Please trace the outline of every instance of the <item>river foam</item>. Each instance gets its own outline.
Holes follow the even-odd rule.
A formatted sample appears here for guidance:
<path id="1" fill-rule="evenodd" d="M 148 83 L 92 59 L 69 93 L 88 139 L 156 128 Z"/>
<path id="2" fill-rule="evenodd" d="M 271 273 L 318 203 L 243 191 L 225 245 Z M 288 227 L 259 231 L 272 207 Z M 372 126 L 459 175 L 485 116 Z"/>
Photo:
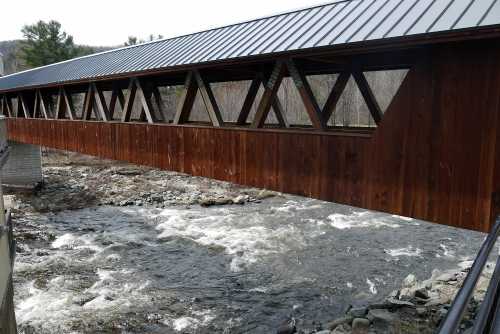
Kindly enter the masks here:
<path id="1" fill-rule="evenodd" d="M 44 244 L 39 242 L 26 243 L 25 252 L 18 254 L 15 276 L 18 321 L 21 329 L 38 334 L 54 333 L 119 332 L 183 333 L 192 332 L 203 334 L 224 332 L 260 334 L 275 331 L 283 316 L 294 314 L 299 318 L 326 321 L 345 311 L 345 306 L 360 298 L 374 300 L 385 296 L 400 285 L 409 272 L 423 272 L 444 264 L 455 266 L 458 260 L 475 252 L 470 250 L 470 232 L 460 231 L 375 212 L 367 212 L 321 201 L 275 198 L 266 203 L 203 208 L 197 206 L 162 209 L 130 207 L 126 208 L 104 207 L 58 213 L 48 221 L 31 225 L 36 228 L 49 229 L 54 237 Z M 433 255 L 446 253 L 440 244 L 445 244 L 447 252 L 457 256 L 437 258 Z"/>

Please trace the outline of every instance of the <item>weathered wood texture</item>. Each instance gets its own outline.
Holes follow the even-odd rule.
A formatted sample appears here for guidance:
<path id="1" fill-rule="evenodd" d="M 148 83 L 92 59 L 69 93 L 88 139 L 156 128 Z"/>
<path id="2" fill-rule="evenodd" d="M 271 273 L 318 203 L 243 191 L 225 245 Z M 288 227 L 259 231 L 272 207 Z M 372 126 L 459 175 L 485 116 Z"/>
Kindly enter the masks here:
<path id="1" fill-rule="evenodd" d="M 443 224 L 488 232 L 493 215 L 500 213 L 500 133 L 499 128 L 500 96 L 500 47 L 492 43 L 472 43 L 474 44 L 434 47 L 409 73 L 379 125 L 371 136 L 361 136 L 281 130 L 261 130 L 165 125 L 106 123 L 60 120 L 8 119 L 9 139 L 17 141 L 41 145 L 162 168 L 253 186 L 261 187 L 423 219 Z"/>

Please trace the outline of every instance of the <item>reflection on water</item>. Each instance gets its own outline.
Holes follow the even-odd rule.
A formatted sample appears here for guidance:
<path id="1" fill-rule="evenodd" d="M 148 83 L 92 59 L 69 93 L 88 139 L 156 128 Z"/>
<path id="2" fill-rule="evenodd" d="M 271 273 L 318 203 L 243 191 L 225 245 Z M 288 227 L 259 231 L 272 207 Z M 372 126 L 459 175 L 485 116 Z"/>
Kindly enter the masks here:
<path id="1" fill-rule="evenodd" d="M 483 239 L 483 235 L 394 216 L 360 210 L 325 202 L 290 197 L 270 199 L 264 203 L 214 208 L 183 208 L 155 209 L 104 207 L 29 217 L 29 221 L 17 220 L 20 225 L 30 223 L 34 230 L 49 230 L 56 238 L 46 242 L 34 241 L 19 245 L 25 251 L 17 257 L 15 278 L 18 322 L 23 333 L 271 333 L 288 316 L 293 315 L 302 327 L 313 326 L 313 322 L 326 322 L 341 314 L 349 304 L 381 299 L 399 286 L 408 273 L 414 273 L 420 278 L 427 278 L 435 268 L 451 268 L 474 255 Z"/>

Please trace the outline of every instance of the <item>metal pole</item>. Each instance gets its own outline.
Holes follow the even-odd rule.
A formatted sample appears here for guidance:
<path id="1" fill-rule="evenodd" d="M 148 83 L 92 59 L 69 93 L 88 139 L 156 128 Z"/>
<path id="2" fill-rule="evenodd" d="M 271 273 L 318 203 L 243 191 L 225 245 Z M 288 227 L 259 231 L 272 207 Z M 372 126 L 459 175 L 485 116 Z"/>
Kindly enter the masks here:
<path id="1" fill-rule="evenodd" d="M 500 230 L 500 220 L 498 217 L 491 232 L 487 237 L 481 248 L 477 257 L 471 269 L 464 282 L 462 289 L 459 291 L 438 332 L 440 334 L 455 334 L 459 327 L 461 319 L 462 319 L 467 306 L 472 296 L 473 291 L 488 259 L 489 255 L 495 244 Z"/>
<path id="2" fill-rule="evenodd" d="M 492 325 L 492 310 L 499 305 L 498 299 L 500 291 L 500 256 L 497 261 L 495 270 L 492 277 L 490 284 L 486 293 L 485 298 L 482 303 L 478 314 L 476 318 L 475 323 L 472 334 L 481 334 L 486 333 L 487 327 Z"/>

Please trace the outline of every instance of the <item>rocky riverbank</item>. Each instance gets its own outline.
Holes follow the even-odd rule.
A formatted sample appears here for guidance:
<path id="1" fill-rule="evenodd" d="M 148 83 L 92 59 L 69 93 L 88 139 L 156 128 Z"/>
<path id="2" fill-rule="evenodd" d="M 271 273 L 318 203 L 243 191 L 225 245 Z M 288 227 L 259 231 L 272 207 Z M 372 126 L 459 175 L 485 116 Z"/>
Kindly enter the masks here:
<path id="1" fill-rule="evenodd" d="M 106 205 L 115 206 L 146 206 L 160 208 L 172 206 L 183 206 L 198 205 L 205 206 L 233 204 L 257 203 L 262 200 L 279 194 L 274 192 L 251 188 L 246 188 L 225 182 L 211 180 L 168 171 L 162 171 L 144 167 L 121 164 L 117 165 L 102 160 L 100 164 L 94 163 L 89 165 L 57 164 L 53 162 L 49 165 L 44 167 L 44 183 L 32 191 L 15 191 L 16 195 L 27 208 L 40 212 L 54 212 Z"/>
<path id="2" fill-rule="evenodd" d="M 413 333 L 434 334 L 450 308 L 451 304 L 462 285 L 473 262 L 468 261 L 463 263 L 461 269 L 442 272 L 435 270 L 431 278 L 419 282 L 414 275 L 409 275 L 404 281 L 401 289 L 396 290 L 381 303 L 359 306 L 351 306 L 345 315 L 327 324 L 325 330 L 321 329 L 316 333 L 330 334 Z M 461 333 L 471 333 L 474 322 L 474 318 L 486 293 L 494 268 L 494 264 L 490 263 L 481 276 L 470 304 L 469 304 L 460 327 Z M 286 334 L 286 329 L 281 332 Z"/>
<path id="3" fill-rule="evenodd" d="M 250 206 L 262 205 L 262 210 L 267 211 L 272 201 L 278 198 L 284 203 L 275 212 L 282 214 L 293 210 L 287 201 L 289 196 L 265 190 L 241 187 L 232 184 L 147 168 L 108 162 L 80 156 L 69 156 L 59 153 L 53 153 L 45 157 L 44 184 L 32 191 L 17 191 L 6 197 L 10 200 L 17 222 L 16 232 L 19 254 L 28 256 L 34 250 L 37 257 L 46 258 L 66 235 L 58 236 L 49 230 L 39 229 L 33 216 L 53 216 L 59 212 L 101 207 L 142 208 L 149 210 L 173 209 L 188 213 L 193 210 L 197 212 L 208 206 L 216 207 L 228 205 L 234 211 L 235 205 Z M 301 319 L 304 315 L 297 315 L 296 307 L 288 320 L 276 331 L 281 334 L 296 333 L 340 334 L 345 333 L 434 333 L 449 307 L 456 293 L 461 286 L 471 264 L 470 260 L 462 263 L 460 268 L 445 271 L 435 270 L 428 280 L 420 281 L 412 274 L 407 277 L 400 288 L 386 297 L 381 296 L 367 303 L 366 293 L 360 293 L 360 302 L 353 301 L 343 316 L 327 321 L 323 318 L 314 325 Z M 491 265 L 483 275 L 461 329 L 466 331 L 472 326 L 474 315 L 486 290 L 493 269 Z M 114 247 L 107 241 L 98 246 L 85 246 L 89 241 L 87 236 L 98 232 L 94 227 L 81 227 L 83 247 Z M 47 289 L 48 279 L 35 277 L 33 283 L 34 289 Z M 427 261 L 421 255 L 422 251 L 417 248 L 398 252 Z M 334 222 L 333 226 L 341 230 L 346 228 L 345 222 Z M 377 295 L 373 282 L 366 279 L 372 294 Z M 52 245 L 48 250 L 36 250 L 38 244 Z M 324 223 L 309 216 L 309 224 L 317 223 L 321 227 Z M 375 226 L 393 226 L 387 222 L 375 222 Z M 343 282 L 347 289 L 353 290 L 352 283 Z M 259 287 L 248 291 L 264 293 Z M 181 235 L 188 235 L 182 228 L 175 226 L 181 230 Z M 243 256 L 243 252 L 238 250 L 235 256 Z M 391 251 L 384 251 L 392 256 L 398 256 Z M 312 204 L 309 208 L 314 209 L 318 204 Z M 198 241 L 197 233 L 191 238 Z M 181 330 L 182 333 L 192 333 L 187 330 Z M 76 305 L 85 308 L 85 303 Z M 108 333 L 113 333 L 114 324 Z M 168 232 L 173 227 L 166 226 Z M 447 248 L 442 256 L 447 256 Z M 335 220 L 336 215 L 328 217 Z M 298 254 L 296 262 L 300 263 Z M 309 313 L 308 318 L 315 317 Z M 318 298 L 311 295 L 310 299 Z M 139 324 L 140 320 L 133 319 Z"/>

